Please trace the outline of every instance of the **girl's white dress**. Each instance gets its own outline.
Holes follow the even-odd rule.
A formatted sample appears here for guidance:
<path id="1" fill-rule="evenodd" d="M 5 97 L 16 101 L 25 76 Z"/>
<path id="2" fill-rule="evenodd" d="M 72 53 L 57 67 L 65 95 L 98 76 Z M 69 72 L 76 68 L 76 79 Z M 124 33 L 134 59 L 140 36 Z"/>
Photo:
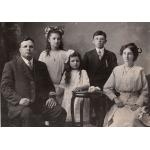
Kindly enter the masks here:
<path id="1" fill-rule="evenodd" d="M 72 70 L 71 72 L 71 76 L 70 83 L 68 86 L 65 82 L 65 72 L 64 74 L 61 81 L 60 86 L 62 88 L 64 88 L 64 94 L 62 103 L 62 107 L 66 110 L 67 114 L 66 122 L 67 121 L 72 121 L 71 114 L 71 109 L 70 111 L 71 103 L 72 91 L 77 87 L 86 85 L 90 85 L 89 83 L 89 79 L 86 71 L 85 70 L 81 70 L 81 77 L 79 71 L 80 70 Z M 74 109 L 75 115 L 75 121 L 78 122 L 79 122 L 80 118 L 80 101 L 83 99 L 81 98 L 76 98 L 75 101 Z M 89 100 L 86 100 L 84 104 L 84 110 L 83 117 L 84 121 L 89 121 Z"/>
<path id="2" fill-rule="evenodd" d="M 138 120 L 138 115 L 141 110 L 142 106 L 143 106 L 143 102 L 148 100 L 148 87 L 146 78 L 144 73 L 143 68 L 136 66 L 131 67 L 127 72 L 125 69 L 125 65 L 123 65 L 115 67 L 112 73 L 104 86 L 104 92 L 112 101 L 116 96 L 114 92 L 115 90 L 120 94 L 119 99 L 123 102 L 125 106 L 122 108 L 118 108 L 115 104 L 106 115 L 104 122 L 104 126 L 131 126 L 142 126 Z M 136 111 L 132 111 L 131 108 L 131 107 L 133 104 L 137 104 L 141 106 Z"/>
<path id="3" fill-rule="evenodd" d="M 58 50 L 56 51 L 50 51 L 50 54 L 48 55 L 47 56 L 46 51 L 41 52 L 41 53 L 39 57 L 39 61 L 41 61 L 45 63 L 47 67 L 49 74 L 56 89 L 59 84 L 61 80 L 64 69 L 64 64 L 68 57 L 67 55 L 67 51 L 62 50 Z"/>

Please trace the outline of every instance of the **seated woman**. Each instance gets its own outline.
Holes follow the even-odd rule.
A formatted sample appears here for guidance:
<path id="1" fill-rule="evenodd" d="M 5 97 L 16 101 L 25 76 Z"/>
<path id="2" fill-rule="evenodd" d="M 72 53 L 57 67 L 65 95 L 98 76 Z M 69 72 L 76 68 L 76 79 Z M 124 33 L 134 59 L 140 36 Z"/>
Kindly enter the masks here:
<path id="1" fill-rule="evenodd" d="M 112 73 L 104 86 L 104 92 L 111 100 L 115 102 L 115 103 L 107 114 L 106 114 L 104 122 L 104 126 L 119 127 L 119 126 L 126 127 L 139 126 L 143 126 L 139 120 L 138 117 L 144 103 L 148 101 L 148 87 L 146 78 L 142 67 L 136 66 L 135 67 L 134 62 L 137 60 L 139 53 L 143 52 L 133 43 L 130 43 L 125 45 L 120 49 L 120 54 L 121 54 L 123 58 L 124 64 L 119 66 L 115 67 Z M 116 92 L 119 93 L 119 96 L 116 95 Z"/>

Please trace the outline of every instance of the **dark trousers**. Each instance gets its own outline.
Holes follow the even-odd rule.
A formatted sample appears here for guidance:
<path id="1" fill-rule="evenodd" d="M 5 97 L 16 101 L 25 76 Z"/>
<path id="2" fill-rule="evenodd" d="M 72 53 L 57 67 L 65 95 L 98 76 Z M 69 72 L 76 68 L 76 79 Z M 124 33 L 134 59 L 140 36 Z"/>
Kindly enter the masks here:
<path id="1" fill-rule="evenodd" d="M 108 98 L 104 95 L 91 95 L 91 105 L 94 110 L 95 116 L 96 121 L 95 119 L 95 125 L 98 126 L 102 127 L 103 125 L 104 119 L 106 114 L 109 109 L 111 104 L 109 104 L 109 102 Z"/>
<path id="2" fill-rule="evenodd" d="M 48 121 L 53 122 L 53 126 L 59 127 L 60 126 L 64 126 L 64 125 L 66 118 L 66 112 L 58 103 L 53 109 L 47 108 L 45 105 L 41 110 L 37 110 L 37 107 L 30 106 L 28 107 L 24 107 L 24 108 L 21 113 L 19 117 L 21 120 L 22 126 L 25 127 L 42 126 L 44 126 L 44 121 Z"/>

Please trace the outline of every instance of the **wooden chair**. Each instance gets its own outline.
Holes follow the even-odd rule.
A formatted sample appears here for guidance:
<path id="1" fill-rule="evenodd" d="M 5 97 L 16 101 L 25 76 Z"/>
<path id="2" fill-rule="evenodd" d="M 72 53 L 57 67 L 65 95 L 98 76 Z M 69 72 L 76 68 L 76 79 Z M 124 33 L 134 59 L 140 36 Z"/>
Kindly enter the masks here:
<path id="1" fill-rule="evenodd" d="M 80 103 L 80 123 L 79 121 L 80 127 L 83 127 L 83 111 L 85 99 L 86 101 L 88 97 L 90 100 L 91 95 L 94 94 L 100 94 L 98 95 L 102 96 L 102 92 L 100 91 L 92 93 L 87 92 L 89 91 L 74 92 L 73 90 L 72 94 L 71 103 L 71 110 L 72 122 L 72 126 L 75 126 L 76 123 L 75 122 L 74 106 L 75 98 L 80 97 L 78 98 L 83 98 L 83 99 Z M 89 111 L 90 115 L 89 113 L 90 119 L 91 121 L 91 104 L 90 106 L 90 113 Z"/>

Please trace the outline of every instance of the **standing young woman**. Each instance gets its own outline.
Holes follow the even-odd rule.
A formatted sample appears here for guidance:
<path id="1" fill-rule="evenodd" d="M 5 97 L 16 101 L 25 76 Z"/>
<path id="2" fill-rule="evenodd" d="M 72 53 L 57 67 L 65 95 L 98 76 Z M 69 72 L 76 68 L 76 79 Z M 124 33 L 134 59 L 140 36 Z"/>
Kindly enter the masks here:
<path id="1" fill-rule="evenodd" d="M 42 51 L 39 57 L 39 60 L 45 63 L 46 63 L 49 73 L 50 76 L 55 87 L 56 89 L 59 84 L 61 80 L 64 69 L 64 64 L 67 59 L 67 53 L 63 48 L 63 41 L 62 37 L 64 33 L 63 28 L 61 27 L 55 26 L 57 27 L 47 27 L 45 30 L 47 41 L 46 46 L 46 50 Z"/>

